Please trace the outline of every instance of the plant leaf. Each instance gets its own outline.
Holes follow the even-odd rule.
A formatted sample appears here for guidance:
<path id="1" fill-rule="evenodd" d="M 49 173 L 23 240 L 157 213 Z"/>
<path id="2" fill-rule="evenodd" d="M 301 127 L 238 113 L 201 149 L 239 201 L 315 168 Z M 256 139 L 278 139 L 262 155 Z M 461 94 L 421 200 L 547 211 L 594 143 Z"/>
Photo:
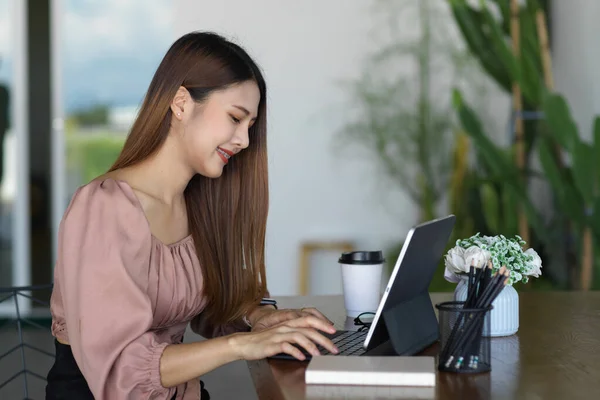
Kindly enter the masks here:
<path id="1" fill-rule="evenodd" d="M 501 24 L 503 31 L 506 35 L 510 35 L 510 5 L 508 1 L 504 0 L 492 0 L 498 7 L 500 11 L 502 19 L 502 24 Z"/>
<path id="2" fill-rule="evenodd" d="M 492 15 L 486 3 L 482 1 L 482 12 L 485 22 L 486 22 L 490 32 L 490 43 L 487 45 L 491 45 L 499 56 L 499 62 L 508 70 L 513 82 L 518 82 L 522 85 L 523 83 L 519 64 L 517 59 L 513 53 L 511 48 L 507 45 L 506 40 L 497 22 Z"/>
<path id="3" fill-rule="evenodd" d="M 585 203 L 580 206 L 584 207 L 591 206 L 594 197 L 595 175 L 594 170 L 595 166 L 594 153 L 594 148 L 586 143 L 578 140 L 574 143 L 574 150 L 572 154 L 573 162 L 573 167 L 572 167 L 574 182 L 582 197 Z"/>
<path id="4" fill-rule="evenodd" d="M 509 174 L 515 170 L 514 166 L 511 161 L 507 159 L 506 155 L 501 151 L 485 136 L 480 121 L 470 108 L 466 106 L 459 91 L 455 90 L 453 96 L 455 107 L 457 107 L 458 115 L 465 132 L 469 134 L 476 144 L 478 150 L 486 160 L 486 164 L 492 169 L 495 175 Z M 513 177 L 518 177 L 518 174 Z"/>
<path id="5" fill-rule="evenodd" d="M 571 219 L 572 221 L 580 226 L 584 223 L 584 206 L 582 196 L 574 186 L 573 179 L 569 176 L 570 168 L 565 168 L 562 172 L 559 168 L 554 157 L 550 141 L 547 139 L 541 141 L 539 145 L 539 154 L 540 162 L 548 180 L 558 200 L 559 206 L 563 213 Z"/>
<path id="6" fill-rule="evenodd" d="M 502 216 L 504 223 L 504 230 L 507 235 L 513 235 L 517 234 L 518 230 L 518 209 L 517 202 L 513 193 L 507 186 L 505 183 L 502 187 L 502 201 L 503 209 Z"/>
<path id="7" fill-rule="evenodd" d="M 482 206 L 486 223 L 489 229 L 495 234 L 502 234 L 506 233 L 500 228 L 500 213 L 497 195 L 492 184 L 484 184 L 479 187 Z"/>
<path id="8" fill-rule="evenodd" d="M 575 143 L 579 137 L 577 126 L 572 118 L 568 104 L 562 95 L 548 92 L 544 97 L 542 105 L 547 125 L 554 139 L 562 146 L 570 152 L 574 151 Z"/>
<path id="9" fill-rule="evenodd" d="M 590 224 L 596 240 L 597 245 L 600 249 L 600 197 L 596 197 L 593 209 L 593 213 L 590 217 Z"/>
<path id="10" fill-rule="evenodd" d="M 509 93 L 511 89 L 511 81 L 510 76 L 500 63 L 499 57 L 495 52 L 493 47 L 489 45 L 490 39 L 488 34 L 483 28 L 485 24 L 482 13 L 469 7 L 464 0 L 449 0 L 454 18 L 470 51 L 475 55 L 484 69 L 498 84 L 502 88 Z"/>
<path id="11" fill-rule="evenodd" d="M 538 151 L 540 162 L 551 187 L 555 191 L 559 198 L 563 197 L 562 194 L 568 189 L 562 179 L 560 170 L 556 164 L 550 143 L 548 139 L 544 140 L 541 140 L 538 147 Z"/>
<path id="12" fill-rule="evenodd" d="M 539 214 L 533 205 L 523 184 L 519 176 L 517 168 L 511 160 L 506 157 L 505 153 L 496 146 L 483 132 L 480 121 L 469 107 L 465 104 L 459 91 L 455 90 L 453 94 L 453 101 L 458 113 L 462 126 L 471 138 L 478 152 L 481 152 L 483 162 L 485 162 L 495 176 L 509 176 L 504 181 L 507 187 L 512 193 L 515 199 L 518 200 L 527 217 L 529 223 L 536 233 L 539 238 L 545 243 L 551 243 L 550 237 Z"/>
<path id="13" fill-rule="evenodd" d="M 594 152 L 593 156 L 595 160 L 594 170 L 595 174 L 595 196 L 600 199 L 600 116 L 595 117 L 593 137 L 594 143 Z M 597 211 L 600 212 L 600 210 Z"/>
<path id="14" fill-rule="evenodd" d="M 534 104 L 540 104 L 541 100 L 541 89 L 542 85 L 541 78 L 541 72 L 536 63 L 535 58 L 538 52 L 533 53 L 525 47 L 522 51 L 520 59 L 522 71 L 522 78 L 520 83 L 525 100 Z"/>

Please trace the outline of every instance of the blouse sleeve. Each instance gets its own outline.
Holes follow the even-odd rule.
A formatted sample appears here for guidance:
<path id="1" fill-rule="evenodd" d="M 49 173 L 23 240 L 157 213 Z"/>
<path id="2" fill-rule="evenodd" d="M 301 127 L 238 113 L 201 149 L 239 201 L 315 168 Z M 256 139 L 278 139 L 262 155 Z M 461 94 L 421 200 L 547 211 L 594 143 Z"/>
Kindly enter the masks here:
<path id="1" fill-rule="evenodd" d="M 157 336 L 150 331 L 153 319 L 153 312 L 147 292 L 151 245 L 151 235 L 146 218 L 133 192 L 124 190 L 117 181 L 107 180 L 97 184 L 90 184 L 80 189 L 74 196 L 61 224 L 59 238 L 59 252 L 55 279 L 59 281 L 69 342 L 76 361 L 96 399 L 109 399 L 114 400 L 136 398 L 171 399 L 176 389 L 161 386 L 159 363 L 164 349 L 169 343 L 159 341 Z"/>

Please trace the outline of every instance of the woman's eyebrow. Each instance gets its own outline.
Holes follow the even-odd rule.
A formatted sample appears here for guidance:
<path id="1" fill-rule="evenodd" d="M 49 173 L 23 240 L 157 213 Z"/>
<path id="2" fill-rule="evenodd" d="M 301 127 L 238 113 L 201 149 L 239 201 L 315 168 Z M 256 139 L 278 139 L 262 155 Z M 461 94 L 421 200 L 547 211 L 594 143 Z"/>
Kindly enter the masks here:
<path id="1" fill-rule="evenodd" d="M 232 106 L 238 109 L 243 112 L 247 116 L 251 114 L 250 111 L 245 108 L 245 107 L 237 105 L 234 105 Z M 256 119 L 256 117 L 252 118 L 255 119 Z"/>

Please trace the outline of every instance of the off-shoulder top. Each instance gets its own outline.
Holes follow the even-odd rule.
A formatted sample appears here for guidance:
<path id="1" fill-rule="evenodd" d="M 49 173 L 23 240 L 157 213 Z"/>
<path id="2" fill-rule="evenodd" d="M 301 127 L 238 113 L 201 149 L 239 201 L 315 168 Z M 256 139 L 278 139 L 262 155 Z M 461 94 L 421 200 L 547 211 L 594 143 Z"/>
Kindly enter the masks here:
<path id="1" fill-rule="evenodd" d="M 72 197 L 59 228 L 57 260 L 54 272 L 54 288 L 51 299 L 52 333 L 59 341 L 70 344 L 75 359 L 96 399 L 170 399 L 176 393 L 179 400 L 200 399 L 200 384 L 198 379 L 167 389 L 160 384 L 159 362 L 164 348 L 170 344 L 181 343 L 187 324 L 191 322 L 192 330 L 208 338 L 245 329 L 242 321 L 225 326 L 211 327 L 202 322 L 202 311 L 204 307 L 203 278 L 191 235 L 173 244 L 164 244 L 153 235 L 142 207 L 132 188 L 125 182 L 112 179 L 95 180 L 79 188 Z"/>

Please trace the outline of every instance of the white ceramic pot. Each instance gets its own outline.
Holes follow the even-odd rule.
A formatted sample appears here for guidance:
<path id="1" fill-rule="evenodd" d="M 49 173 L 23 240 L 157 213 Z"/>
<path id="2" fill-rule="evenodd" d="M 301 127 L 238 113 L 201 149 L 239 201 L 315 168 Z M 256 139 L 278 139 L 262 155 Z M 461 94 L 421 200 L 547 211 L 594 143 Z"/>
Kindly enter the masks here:
<path id="1" fill-rule="evenodd" d="M 511 285 L 507 285 L 496 298 L 492 304 L 493 308 L 486 318 L 490 318 L 490 332 L 483 332 L 484 336 L 490 336 L 494 337 L 505 336 L 509 336 L 514 334 L 518 331 L 519 325 L 519 297 L 518 293 Z M 468 276 L 463 276 L 455 289 L 454 296 L 454 301 L 465 301 L 467 297 L 468 285 Z"/>

